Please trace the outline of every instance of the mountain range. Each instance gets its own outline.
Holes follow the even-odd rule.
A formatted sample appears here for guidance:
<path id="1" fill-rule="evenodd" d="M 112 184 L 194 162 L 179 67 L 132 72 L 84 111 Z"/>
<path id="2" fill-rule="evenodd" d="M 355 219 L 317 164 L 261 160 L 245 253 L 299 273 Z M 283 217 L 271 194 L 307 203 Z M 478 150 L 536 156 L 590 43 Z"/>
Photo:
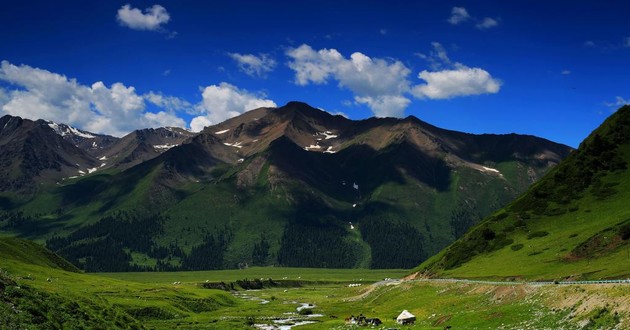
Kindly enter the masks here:
<path id="1" fill-rule="evenodd" d="M 441 129 L 415 118 L 373 118 L 357 121 L 333 115 L 297 101 L 281 107 L 255 109 L 196 133 L 177 128 L 144 129 L 120 138 L 95 134 L 45 120 L 32 121 L 10 116 L 0 117 L 0 207 L 0 230 L 40 241 L 76 265 L 90 271 L 120 271 L 136 269 L 204 269 L 233 268 L 246 265 L 276 265 L 314 267 L 412 268 L 454 241 L 482 219 L 514 199 L 571 153 L 571 148 L 538 137 L 521 135 L 475 135 Z"/>

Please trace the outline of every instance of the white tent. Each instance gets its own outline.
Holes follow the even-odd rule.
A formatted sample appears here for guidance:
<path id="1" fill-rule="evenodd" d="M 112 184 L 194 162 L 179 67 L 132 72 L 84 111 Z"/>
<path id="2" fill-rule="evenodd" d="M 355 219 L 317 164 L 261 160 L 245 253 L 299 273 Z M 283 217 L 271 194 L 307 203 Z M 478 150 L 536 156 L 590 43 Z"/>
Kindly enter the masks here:
<path id="1" fill-rule="evenodd" d="M 416 321 L 416 317 L 408 311 L 407 310 L 403 310 L 400 315 L 396 318 L 397 323 L 402 325 L 406 324 L 410 324 Z"/>

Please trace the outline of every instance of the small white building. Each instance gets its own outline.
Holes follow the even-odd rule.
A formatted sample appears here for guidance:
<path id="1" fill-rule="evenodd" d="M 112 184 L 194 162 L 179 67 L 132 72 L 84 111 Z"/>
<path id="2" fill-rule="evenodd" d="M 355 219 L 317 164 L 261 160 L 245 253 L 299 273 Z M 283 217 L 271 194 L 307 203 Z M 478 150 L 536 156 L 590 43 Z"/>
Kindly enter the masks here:
<path id="1" fill-rule="evenodd" d="M 405 310 L 403 310 L 400 315 L 396 318 L 396 322 L 401 325 L 412 324 L 414 323 L 416 319 L 415 315 L 411 314 L 409 311 Z"/>

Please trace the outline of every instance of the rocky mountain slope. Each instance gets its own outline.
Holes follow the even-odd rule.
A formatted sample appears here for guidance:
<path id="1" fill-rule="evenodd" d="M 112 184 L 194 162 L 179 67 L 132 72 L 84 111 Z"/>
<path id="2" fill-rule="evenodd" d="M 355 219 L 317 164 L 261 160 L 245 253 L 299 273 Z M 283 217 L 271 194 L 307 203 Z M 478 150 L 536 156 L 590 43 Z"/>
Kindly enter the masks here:
<path id="1" fill-rule="evenodd" d="M 34 121 L 7 115 L 0 118 L 0 162 L 2 168 L 0 172 L 0 191 L 5 191 L 32 194 L 36 192 L 38 185 L 48 183 L 57 183 L 107 169 L 115 169 L 122 170 L 155 157 L 174 146 L 182 143 L 196 134 L 180 128 L 162 128 L 137 130 L 121 138 L 84 131 L 67 125 L 41 120 Z"/>
<path id="2" fill-rule="evenodd" d="M 177 145 L 150 159 L 135 157 L 131 166 L 116 172 L 102 171 L 53 188 L 26 202 L 20 202 L 8 195 L 4 198 L 16 220 L 4 229 L 48 241 L 48 246 L 75 263 L 90 270 L 231 268 L 246 264 L 321 267 L 364 267 L 385 268 L 412 267 L 452 242 L 481 219 L 509 202 L 570 153 L 571 148 L 536 137 L 517 135 L 474 135 L 440 129 L 413 117 L 402 119 L 385 118 L 356 121 L 332 115 L 299 102 L 292 102 L 282 107 L 256 109 L 217 125 L 205 128 L 200 134 L 162 144 Z M 109 148 L 113 151 L 123 138 Z"/>

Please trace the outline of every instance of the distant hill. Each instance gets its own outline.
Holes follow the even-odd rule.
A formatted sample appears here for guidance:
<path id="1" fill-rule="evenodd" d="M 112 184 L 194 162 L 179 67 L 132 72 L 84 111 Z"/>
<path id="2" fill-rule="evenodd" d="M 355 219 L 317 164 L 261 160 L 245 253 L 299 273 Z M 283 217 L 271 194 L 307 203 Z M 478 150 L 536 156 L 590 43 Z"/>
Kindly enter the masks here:
<path id="1" fill-rule="evenodd" d="M 623 106 L 587 137 L 576 150 L 515 201 L 478 224 L 462 237 L 438 254 L 420 265 L 417 270 L 438 276 L 554 279 L 567 278 L 580 279 L 623 278 L 630 276 L 630 177 L 630 106 Z"/>
<path id="2" fill-rule="evenodd" d="M 538 137 L 519 135 L 475 135 L 441 129 L 413 117 L 403 119 L 377 118 L 355 121 L 316 109 L 304 103 L 291 102 L 282 107 L 255 109 L 195 134 L 167 129 L 134 132 L 110 145 L 108 151 L 119 156 L 112 171 L 105 169 L 54 185 L 41 185 L 39 193 L 27 199 L 8 192 L 0 195 L 0 205 L 6 205 L 0 217 L 0 228 L 12 234 L 40 240 L 75 264 L 90 271 L 160 269 L 202 269 L 233 268 L 245 265 L 277 265 L 311 267 L 336 267 L 411 268 L 457 239 L 481 219 L 509 202 L 569 154 L 571 148 Z M 170 147 L 148 158 L 157 144 L 149 135 L 162 137 L 159 143 Z"/>

